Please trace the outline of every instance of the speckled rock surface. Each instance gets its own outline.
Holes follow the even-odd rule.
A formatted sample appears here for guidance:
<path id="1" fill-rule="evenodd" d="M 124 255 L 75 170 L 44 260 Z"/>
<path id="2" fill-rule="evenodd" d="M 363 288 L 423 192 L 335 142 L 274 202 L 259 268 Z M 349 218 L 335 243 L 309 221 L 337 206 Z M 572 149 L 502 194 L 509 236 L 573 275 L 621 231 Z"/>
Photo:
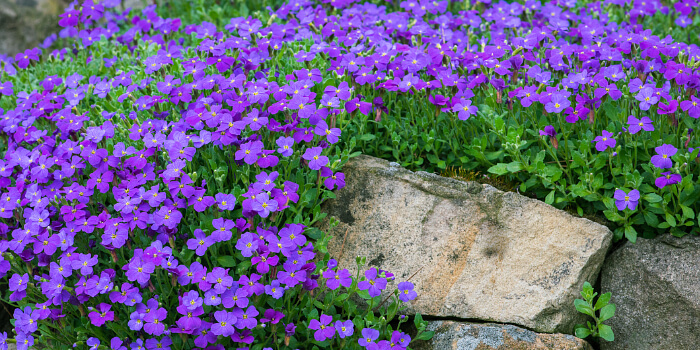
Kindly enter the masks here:
<path id="1" fill-rule="evenodd" d="M 353 269 L 357 255 L 367 257 L 368 264 L 395 273 L 397 282 L 411 277 L 419 296 L 409 306 L 408 313 L 479 320 L 520 325 L 541 332 L 573 333 L 573 326 L 582 320 L 572 305 L 585 281 L 595 281 L 612 238 L 612 233 L 605 227 L 588 220 L 574 217 L 542 202 L 513 193 L 505 193 L 487 185 L 456 180 L 422 172 L 414 173 L 383 160 L 362 155 L 351 160 L 344 168 L 347 186 L 336 193 L 337 198 L 325 204 L 324 211 L 342 222 L 329 233 L 334 236 L 329 245 L 330 255 L 339 260 L 341 266 Z M 327 230 L 327 224 L 321 224 L 321 229 Z"/>
<path id="2" fill-rule="evenodd" d="M 634 244 L 627 242 L 608 257 L 601 272 L 601 291 L 612 293 L 611 302 L 616 304 L 616 315 L 605 323 L 611 326 L 615 334 L 615 342 L 601 342 L 601 350 L 650 350 L 654 349 L 675 350 L 700 349 L 700 237 L 687 235 L 681 239 L 667 235 L 651 240 L 640 239 Z"/>
<path id="3" fill-rule="evenodd" d="M 560 334 L 548 334 L 538 333 L 512 325 L 463 323 L 451 321 L 431 321 L 427 329 L 436 333 L 430 341 L 411 342 L 411 347 L 416 350 L 548 350 L 594 350 L 587 342 L 570 335 Z"/>

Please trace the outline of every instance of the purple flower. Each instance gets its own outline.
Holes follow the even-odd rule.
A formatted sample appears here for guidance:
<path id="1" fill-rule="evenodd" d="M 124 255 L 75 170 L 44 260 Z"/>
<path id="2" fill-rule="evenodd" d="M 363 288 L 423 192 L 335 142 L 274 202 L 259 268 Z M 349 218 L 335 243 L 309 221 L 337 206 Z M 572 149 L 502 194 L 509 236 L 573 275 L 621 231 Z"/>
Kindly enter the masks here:
<path id="1" fill-rule="evenodd" d="M 329 162 L 328 157 L 321 155 L 323 149 L 320 147 L 313 147 L 306 150 L 302 158 L 309 161 L 309 168 L 312 170 L 319 170 Z"/>
<path id="2" fill-rule="evenodd" d="M 537 86 L 533 85 L 529 85 L 522 88 L 524 89 L 518 91 L 517 97 L 519 97 L 523 107 L 529 107 L 534 102 L 539 100 L 539 95 L 537 92 Z"/>
<path id="3" fill-rule="evenodd" d="M 219 294 L 221 294 L 229 288 L 233 286 L 233 277 L 229 276 L 228 269 L 224 269 L 220 267 L 214 267 L 210 273 L 206 277 L 206 281 L 213 285 L 213 290 Z"/>
<path id="4" fill-rule="evenodd" d="M 628 118 L 628 129 L 631 134 L 635 134 L 641 130 L 650 131 L 656 130 L 652 124 L 653 121 L 647 117 L 643 117 L 640 119 L 635 118 L 634 116 L 630 115 Z"/>
<path id="5" fill-rule="evenodd" d="M 2 83 L 1 81 L 0 84 L 0 95 L 11 96 L 14 94 L 13 87 L 13 83 L 9 81 Z"/>
<path id="6" fill-rule="evenodd" d="M 257 175 L 256 176 L 256 182 L 252 184 L 253 187 L 259 190 L 267 192 L 272 190 L 275 186 L 274 181 L 278 178 L 279 174 L 277 171 L 274 171 L 269 174 L 264 171 Z"/>
<path id="7" fill-rule="evenodd" d="M 654 93 L 654 89 L 650 87 L 644 87 L 635 97 L 636 100 L 640 101 L 640 110 L 649 110 L 650 107 L 655 104 L 659 101 L 659 97 Z"/>
<path id="8" fill-rule="evenodd" d="M 172 179 L 179 178 L 182 173 L 183 168 L 185 167 L 187 163 L 183 160 L 179 159 L 168 164 L 166 169 L 161 176 L 165 179 L 168 180 Z"/>
<path id="9" fill-rule="evenodd" d="M 291 336 L 295 334 L 295 332 L 296 326 L 292 323 L 291 323 L 286 326 L 285 327 L 285 335 L 287 336 Z"/>
<path id="10" fill-rule="evenodd" d="M 655 148 L 657 155 L 651 156 L 651 161 L 654 166 L 661 169 L 667 169 L 672 167 L 673 163 L 671 157 L 677 153 L 677 148 L 669 144 L 664 144 Z"/>
<path id="11" fill-rule="evenodd" d="M 332 322 L 332 317 L 327 315 L 321 314 L 320 316 L 320 320 L 312 319 L 309 324 L 308 328 L 310 329 L 317 330 L 314 334 L 314 340 L 321 342 L 334 337 L 335 333 L 335 328 L 329 324 Z"/>
<path id="12" fill-rule="evenodd" d="M 417 296 L 417 292 L 412 289 L 414 289 L 414 285 L 410 282 L 402 282 L 398 284 L 399 294 L 399 299 L 404 302 L 407 302 L 416 298 Z"/>
<path id="13" fill-rule="evenodd" d="M 216 203 L 221 210 L 233 210 L 235 207 L 236 201 L 236 197 L 232 194 L 218 193 L 215 197 Z"/>
<path id="14" fill-rule="evenodd" d="M 59 21 L 59 25 L 62 27 L 72 27 L 78 24 L 79 19 L 80 15 L 80 11 L 72 9 L 73 10 L 68 10 L 59 16 L 62 18 Z"/>
<path id="15" fill-rule="evenodd" d="M 345 103 L 345 108 L 348 114 L 349 113 L 353 113 L 354 111 L 359 109 L 360 112 L 364 115 L 368 115 L 372 108 L 372 104 L 368 102 L 362 101 L 361 101 L 359 97 L 355 98 Z"/>
<path id="16" fill-rule="evenodd" d="M 253 253 L 258 247 L 258 237 L 252 233 L 248 232 L 242 234 L 238 241 L 235 248 L 239 250 L 244 257 L 251 257 Z"/>
<path id="17" fill-rule="evenodd" d="M 214 317 L 217 322 L 213 323 L 211 327 L 211 332 L 214 334 L 223 336 L 227 337 L 232 335 L 235 331 L 234 326 L 236 324 L 237 320 L 236 316 L 231 312 L 226 311 L 222 310 L 214 313 Z"/>
<path id="18" fill-rule="evenodd" d="M 182 299 L 182 303 L 181 305 L 185 306 L 187 310 L 192 311 L 196 310 L 198 307 L 202 306 L 203 302 L 203 299 L 202 299 L 197 291 L 188 291 L 184 296 Z"/>
<path id="19" fill-rule="evenodd" d="M 231 230 L 235 227 L 235 223 L 231 220 L 229 220 L 222 218 L 218 218 L 211 221 L 215 231 L 212 234 L 213 237 L 215 237 L 217 242 L 227 241 L 231 239 L 232 235 Z"/>
<path id="20" fill-rule="evenodd" d="M 602 136 L 598 136 L 592 141 L 596 143 L 595 148 L 600 152 L 604 151 L 609 148 L 614 148 L 616 145 L 616 140 L 612 138 L 613 134 L 612 133 L 607 131 L 608 130 L 603 130 L 602 132 Z"/>
<path id="21" fill-rule="evenodd" d="M 255 141 L 253 142 L 249 142 L 241 145 L 239 150 L 235 154 L 235 159 L 238 160 L 244 159 L 245 163 L 250 165 L 255 163 L 260 155 L 262 155 L 263 143 L 259 141 Z"/>
<path id="22" fill-rule="evenodd" d="M 640 197 L 640 193 L 638 190 L 634 189 L 627 193 L 620 189 L 617 189 L 614 194 L 614 197 L 617 208 L 621 211 L 628 207 L 631 210 L 635 210 L 638 204 Z"/>
<path id="23" fill-rule="evenodd" d="M 595 99 L 599 99 L 606 95 L 610 96 L 612 100 L 616 101 L 622 96 L 622 92 L 619 91 L 615 83 L 609 83 L 602 79 L 599 83 L 599 87 L 594 92 Z"/>
<path id="24" fill-rule="evenodd" d="M 378 277 L 378 272 L 376 268 L 371 268 L 365 272 L 365 277 L 368 279 L 358 283 L 358 288 L 361 290 L 367 290 L 371 297 L 376 297 L 380 295 L 382 290 L 386 287 L 387 283 L 386 279 Z"/>
<path id="25" fill-rule="evenodd" d="M 327 287 L 332 290 L 335 290 L 341 285 L 348 288 L 352 285 L 352 278 L 350 273 L 346 268 L 337 272 L 330 270 L 326 270 L 323 274 L 323 278 L 327 279 L 326 284 Z"/>
<path id="26" fill-rule="evenodd" d="M 238 321 L 236 323 L 236 328 L 241 329 L 254 329 L 257 325 L 257 320 L 256 318 L 259 314 L 255 306 L 249 306 L 245 311 L 241 308 L 236 308 L 233 312 L 236 317 Z"/>
<path id="27" fill-rule="evenodd" d="M 342 131 L 338 128 L 329 128 L 328 124 L 324 120 L 320 120 L 316 125 L 314 131 L 317 135 L 321 136 L 325 136 L 328 142 L 332 144 L 337 143 Z"/>
<path id="28" fill-rule="evenodd" d="M 145 323 L 143 329 L 147 334 L 156 335 L 156 336 L 161 335 L 165 332 L 165 326 L 163 323 L 167 316 L 167 312 L 164 307 L 159 307 L 158 301 L 154 299 L 150 299 L 147 303 L 147 309 L 143 316 L 143 320 Z"/>
<path id="29" fill-rule="evenodd" d="M 553 137 L 557 135 L 557 133 L 554 128 L 553 126 L 549 125 L 547 126 L 545 126 L 544 130 L 540 130 L 539 132 L 540 136 L 548 136 Z"/>
<path id="30" fill-rule="evenodd" d="M 260 193 L 254 198 L 252 205 L 252 210 L 258 213 L 261 217 L 266 218 L 269 216 L 270 212 L 276 211 L 278 207 L 278 203 L 274 199 L 270 199 L 268 193 Z"/>
<path id="31" fill-rule="evenodd" d="M 273 309 L 267 309 L 264 313 L 264 317 L 260 319 L 261 323 L 265 323 L 269 322 L 273 324 L 277 324 L 285 315 L 281 312 L 277 311 Z"/>
<path id="32" fill-rule="evenodd" d="M 681 109 L 684 111 L 688 112 L 689 116 L 690 116 L 697 119 L 700 115 L 700 99 L 694 96 L 695 95 L 690 95 L 691 100 L 682 101 L 680 104 Z M 1 89 L 0 92 L 2 92 Z"/>
<path id="33" fill-rule="evenodd" d="M 337 186 L 339 190 L 345 186 L 345 178 L 344 174 L 339 172 L 334 174 L 331 169 L 327 167 L 323 167 L 321 170 L 321 176 L 326 178 L 324 181 L 324 186 L 331 190 L 332 190 Z"/>
<path id="34" fill-rule="evenodd" d="M 128 268 L 126 274 L 127 278 L 131 281 L 136 281 L 140 283 L 140 284 L 144 284 L 148 282 L 150 278 L 150 274 L 155 271 L 155 264 L 148 262 L 144 262 L 141 258 L 136 258 L 128 264 Z"/>
<path id="35" fill-rule="evenodd" d="M 279 281 L 278 280 L 274 280 L 269 284 L 271 285 L 266 285 L 264 289 L 266 294 L 271 296 L 275 299 L 277 299 L 281 298 L 284 292 L 284 288 L 282 287 L 281 286 Z"/>
<path id="36" fill-rule="evenodd" d="M 277 152 L 281 154 L 282 156 L 287 157 L 291 156 L 293 154 L 293 150 L 294 140 L 292 137 L 287 137 L 281 136 L 283 137 L 278 138 L 276 142 L 278 146 Z"/>
<path id="37" fill-rule="evenodd" d="M 102 326 L 106 322 L 114 320 L 114 311 L 110 311 L 111 309 L 111 305 L 103 303 L 100 303 L 94 310 L 87 315 L 93 325 L 98 327 Z"/>
<path id="38" fill-rule="evenodd" d="M 89 254 L 78 254 L 78 258 L 72 261 L 72 268 L 75 270 L 80 270 L 80 272 L 83 276 L 87 276 L 93 273 L 93 266 L 97 265 L 98 261 L 97 255 L 93 256 Z"/>
<path id="39" fill-rule="evenodd" d="M 380 333 L 379 330 L 377 330 L 370 328 L 364 328 L 361 333 L 363 335 L 358 340 L 359 345 L 364 346 L 362 347 L 367 347 L 374 343 L 374 341 L 378 338 Z"/>
<path id="40" fill-rule="evenodd" d="M 666 186 L 676 184 L 682 181 L 682 176 L 678 174 L 672 174 L 669 172 L 664 172 L 660 174 L 663 176 L 658 177 L 655 181 L 655 185 L 660 188 L 664 188 Z"/>
<path id="41" fill-rule="evenodd" d="M 459 120 L 467 120 L 471 115 L 475 115 L 479 109 L 477 107 L 472 105 L 472 101 L 467 99 L 460 99 L 460 101 L 452 107 L 452 111 L 459 114 L 458 115 Z"/>
<path id="42" fill-rule="evenodd" d="M 570 102 L 568 98 L 562 94 L 558 93 L 554 93 L 551 97 L 550 101 L 544 105 L 547 112 L 552 113 L 559 113 L 565 109 L 570 106 Z"/>
<path id="43" fill-rule="evenodd" d="M 392 333 L 391 340 L 391 344 L 394 345 L 398 346 L 399 348 L 403 349 L 407 348 L 411 341 L 411 337 L 407 334 L 404 333 L 397 330 Z"/>
<path id="44" fill-rule="evenodd" d="M 341 339 L 347 337 L 352 336 L 354 332 L 354 325 L 352 321 L 351 320 L 341 321 L 340 320 L 335 322 L 335 328 L 339 335 Z"/>
<path id="45" fill-rule="evenodd" d="M 191 250 L 195 250 L 195 253 L 199 256 L 203 256 L 211 245 L 215 243 L 210 236 L 209 236 L 200 229 L 195 229 L 194 234 L 194 238 L 187 241 L 187 247 Z"/>
<path id="46" fill-rule="evenodd" d="M 9 282 L 9 290 L 14 292 L 10 296 L 10 300 L 15 302 L 22 300 L 26 296 L 26 292 L 27 284 L 29 281 L 29 276 L 26 272 L 23 276 L 16 274 L 13 275 Z"/>

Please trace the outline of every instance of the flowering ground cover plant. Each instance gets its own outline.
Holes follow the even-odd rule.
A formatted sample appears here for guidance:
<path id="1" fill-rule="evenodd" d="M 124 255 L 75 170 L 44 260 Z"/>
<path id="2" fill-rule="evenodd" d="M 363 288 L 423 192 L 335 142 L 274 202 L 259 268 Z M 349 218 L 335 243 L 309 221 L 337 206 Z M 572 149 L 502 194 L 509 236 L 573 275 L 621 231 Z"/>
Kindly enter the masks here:
<path id="1" fill-rule="evenodd" d="M 345 184 L 340 166 L 352 156 L 352 141 L 343 150 L 337 145 L 342 134 L 335 121 L 339 103 L 357 99 L 357 93 L 341 82 L 332 88 L 327 74 L 299 62 L 285 75 L 273 74 L 273 60 L 285 53 L 261 42 L 261 35 L 274 36 L 277 46 L 288 46 L 301 40 L 283 25 L 263 27 L 258 19 L 235 17 L 223 28 L 207 21 L 184 25 L 179 18 L 161 17 L 155 5 L 138 12 L 118 10 L 119 1 L 87 2 L 70 6 L 61 17 L 60 41 L 70 46 L 48 51 L 56 37 L 49 37 L 44 46 L 3 59 L 0 88 L 0 153 L 0 275 L 10 286 L 3 297 L 15 308 L 13 321 L 15 336 L 1 335 L 0 350 L 12 341 L 22 350 L 38 344 L 53 349 L 249 349 L 341 348 L 406 349 L 413 338 L 430 339 L 420 316 L 413 319 L 418 333 L 410 335 L 398 329 L 408 319 L 400 314 L 405 304 L 418 297 L 411 282 L 396 281 L 392 273 L 365 266 L 364 259 L 358 257 L 356 274 L 338 266 L 324 248 L 330 238 L 311 225 L 325 217 L 319 205 Z M 356 301 L 364 299 L 367 307 L 359 308 Z M 334 101 L 335 105 L 319 105 L 319 101 Z M 191 6 L 186 2 L 169 6 Z"/>
<path id="2" fill-rule="evenodd" d="M 348 1 L 340 0 L 242 4 L 175 1 L 137 11 L 122 11 L 118 0 L 73 4 L 61 17 L 62 31 L 38 47 L 0 61 L 0 254 L 0 273 L 10 285 L 4 298 L 17 308 L 14 316 L 15 336 L 0 336 L 0 350 L 11 340 L 23 350 L 36 343 L 55 348 L 173 349 L 208 348 L 332 348 L 403 349 L 414 339 L 431 338 L 420 316 L 415 318 L 417 335 L 400 331 L 402 305 L 416 297 L 412 284 L 358 261 L 357 275 L 338 267 L 324 249 L 329 238 L 311 225 L 325 217 L 319 205 L 345 184 L 341 166 L 358 151 L 399 161 L 410 168 L 478 170 L 512 178 L 520 190 L 561 208 L 571 207 L 583 214 L 602 212 L 617 225 L 616 238 L 697 232 L 698 206 L 696 120 L 700 115 L 698 36 L 692 29 L 700 20 L 695 0 L 683 0 L 668 6 L 657 1 L 547 2 Z M 368 308 L 358 308 L 357 299 L 367 299 Z"/>
<path id="3" fill-rule="evenodd" d="M 359 148 L 365 153 L 398 161 L 408 168 L 439 171 L 450 167 L 508 177 L 520 191 L 560 208 L 568 208 L 582 215 L 603 215 L 610 221 L 617 240 L 671 233 L 677 236 L 698 232 L 698 166 L 697 119 L 700 115 L 698 88 L 700 84 L 700 39 L 694 30 L 700 22 L 697 1 L 680 1 L 667 4 L 656 1 L 556 2 L 512 2 L 450 3 L 415 1 L 402 1 L 386 7 L 354 5 L 329 18 L 325 13 L 315 14 L 312 22 L 328 46 L 321 55 L 330 56 L 328 67 L 344 77 L 364 98 L 355 103 L 361 113 L 353 115 L 354 105 L 338 124 L 357 138 Z"/>

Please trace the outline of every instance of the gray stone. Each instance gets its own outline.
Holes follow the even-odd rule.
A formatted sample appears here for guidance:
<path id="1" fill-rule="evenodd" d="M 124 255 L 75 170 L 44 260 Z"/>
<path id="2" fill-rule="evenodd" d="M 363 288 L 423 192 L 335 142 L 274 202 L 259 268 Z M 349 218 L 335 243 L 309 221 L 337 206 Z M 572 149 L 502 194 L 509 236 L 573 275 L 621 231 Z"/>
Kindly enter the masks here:
<path id="1" fill-rule="evenodd" d="M 574 337 L 570 335 L 538 333 L 512 325 L 494 324 L 480 324 L 449 321 L 429 321 L 426 329 L 435 333 L 431 341 L 417 341 L 411 343 L 411 348 L 417 350 L 549 350 L 592 350 L 591 346 L 586 341 Z"/>
<path id="2" fill-rule="evenodd" d="M 614 342 L 602 342 L 601 350 L 649 350 L 654 349 L 675 350 L 700 349 L 700 237 L 687 235 L 681 239 L 668 235 L 651 240 L 640 239 L 634 244 L 627 242 L 607 258 L 601 273 L 601 291 L 612 293 L 611 302 L 616 304 L 616 315 L 605 323 L 611 326 L 615 334 Z"/>
<path id="3" fill-rule="evenodd" d="M 342 267 L 354 269 L 356 256 L 367 257 L 368 264 L 395 273 L 397 282 L 409 279 L 415 284 L 419 297 L 409 303 L 407 313 L 480 320 L 521 325 L 536 331 L 572 333 L 574 325 L 582 320 L 572 305 L 585 281 L 595 281 L 612 238 L 612 233 L 605 227 L 585 219 L 574 217 L 545 203 L 510 192 L 505 193 L 490 186 L 472 182 L 464 182 L 423 172 L 414 173 L 383 160 L 366 156 L 360 156 L 349 161 L 345 168 L 347 186 L 336 193 L 337 199 L 327 202 L 323 210 L 339 219 L 340 224 L 329 233 L 334 236 L 329 245 L 329 251 Z M 328 231 L 327 221 L 320 227 Z"/>

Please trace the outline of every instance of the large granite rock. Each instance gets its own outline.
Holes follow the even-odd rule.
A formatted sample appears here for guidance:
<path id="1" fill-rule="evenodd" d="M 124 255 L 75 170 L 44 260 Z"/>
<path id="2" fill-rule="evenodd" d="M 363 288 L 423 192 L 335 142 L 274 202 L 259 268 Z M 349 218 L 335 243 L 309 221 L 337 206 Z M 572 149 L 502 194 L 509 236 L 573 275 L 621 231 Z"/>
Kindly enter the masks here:
<path id="1" fill-rule="evenodd" d="M 574 325 L 582 320 L 572 305 L 585 281 L 595 281 L 612 239 L 612 233 L 605 227 L 588 220 L 575 217 L 542 202 L 474 182 L 464 182 L 423 172 L 414 173 L 386 161 L 366 156 L 361 156 L 351 160 L 344 168 L 347 186 L 336 193 L 337 198 L 327 203 L 324 210 L 342 222 L 331 233 L 334 237 L 329 245 L 330 255 L 339 260 L 341 266 L 353 269 L 356 256 L 366 256 L 369 264 L 395 273 L 398 282 L 412 277 L 419 297 L 411 302 L 407 313 L 419 312 L 425 315 L 455 317 L 521 325 L 536 331 L 572 333 Z M 320 226 L 327 230 L 327 221 Z"/>
<path id="2" fill-rule="evenodd" d="M 538 333 L 512 325 L 463 323 L 451 321 L 430 321 L 426 329 L 435 332 L 434 337 L 429 341 L 417 341 L 411 343 L 411 348 L 417 350 L 554 350 L 594 350 L 587 342 L 571 335 Z"/>
<path id="3" fill-rule="evenodd" d="M 611 326 L 615 334 L 615 342 L 602 342 L 601 350 L 649 350 L 654 349 L 677 350 L 700 349 L 700 237 L 687 235 L 680 239 L 668 235 L 652 240 L 639 239 L 636 244 L 626 243 L 607 258 L 601 273 L 601 291 L 612 293 L 611 302 L 616 303 L 616 315 L 605 323 Z"/>

